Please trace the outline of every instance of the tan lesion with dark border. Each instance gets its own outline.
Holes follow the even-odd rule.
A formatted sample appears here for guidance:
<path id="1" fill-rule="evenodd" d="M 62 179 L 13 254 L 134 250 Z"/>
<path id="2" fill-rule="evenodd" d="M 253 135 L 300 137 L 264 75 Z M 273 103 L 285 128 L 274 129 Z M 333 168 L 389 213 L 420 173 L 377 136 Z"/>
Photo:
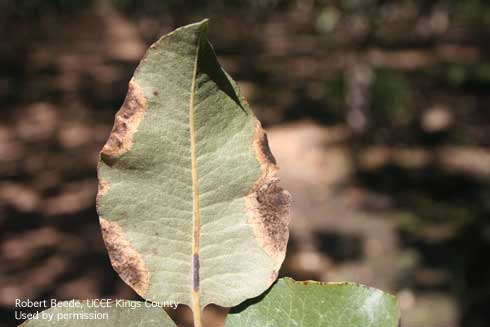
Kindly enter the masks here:
<path id="1" fill-rule="evenodd" d="M 279 181 L 277 174 L 278 170 L 275 159 L 270 151 L 266 133 L 257 119 L 253 142 L 253 147 L 255 151 L 257 160 L 260 164 L 262 174 L 246 197 L 246 210 L 257 241 L 267 254 L 279 265 L 284 261 L 289 234 L 288 226 L 290 219 L 290 211 L 291 195 L 285 190 L 278 185 Z M 273 271 L 270 282 L 273 282 L 277 277 L 277 271 Z"/>
<path id="2" fill-rule="evenodd" d="M 132 79 L 129 83 L 128 92 L 124 102 L 120 109 L 116 114 L 114 124 L 110 135 L 101 152 L 101 159 L 108 164 L 111 165 L 123 154 L 130 150 L 133 144 L 133 137 L 139 125 L 143 119 L 146 108 L 146 99 L 144 96 L 142 88 Z"/>
<path id="3" fill-rule="evenodd" d="M 109 221 L 103 218 L 99 218 L 100 222 L 103 238 L 108 251 L 112 266 L 122 279 L 136 291 L 140 296 L 144 296 L 149 286 L 150 274 L 140 253 L 134 249 L 134 248 L 124 236 L 122 229 L 118 223 Z"/>

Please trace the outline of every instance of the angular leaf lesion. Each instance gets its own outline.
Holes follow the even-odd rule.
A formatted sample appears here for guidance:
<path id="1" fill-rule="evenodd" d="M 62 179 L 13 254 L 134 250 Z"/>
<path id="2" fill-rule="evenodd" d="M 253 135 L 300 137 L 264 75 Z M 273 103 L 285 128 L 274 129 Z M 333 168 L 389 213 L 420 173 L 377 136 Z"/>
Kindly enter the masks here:
<path id="1" fill-rule="evenodd" d="M 267 254 L 280 266 L 285 256 L 289 233 L 288 227 L 290 219 L 290 211 L 291 195 L 285 190 L 278 185 L 279 179 L 277 176 L 277 168 L 275 159 L 269 148 L 267 136 L 257 119 L 254 136 L 253 145 L 257 159 L 260 165 L 262 174 L 249 193 L 246 197 L 246 210 L 257 241 Z M 276 270 L 271 278 L 273 281 L 277 275 Z"/>

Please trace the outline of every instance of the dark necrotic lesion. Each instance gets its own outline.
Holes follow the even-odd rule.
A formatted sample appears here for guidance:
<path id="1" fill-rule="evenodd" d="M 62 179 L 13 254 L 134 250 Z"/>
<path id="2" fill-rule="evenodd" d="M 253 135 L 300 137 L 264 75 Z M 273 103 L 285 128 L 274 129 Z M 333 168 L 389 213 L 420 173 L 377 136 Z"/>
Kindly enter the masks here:
<path id="1" fill-rule="evenodd" d="M 288 218 L 289 214 L 290 198 L 289 194 L 277 185 L 278 180 L 272 180 L 261 187 L 256 191 L 257 208 L 263 228 L 264 235 L 267 239 L 266 243 L 276 251 L 281 252 L 285 250 L 287 244 L 288 232 Z"/>

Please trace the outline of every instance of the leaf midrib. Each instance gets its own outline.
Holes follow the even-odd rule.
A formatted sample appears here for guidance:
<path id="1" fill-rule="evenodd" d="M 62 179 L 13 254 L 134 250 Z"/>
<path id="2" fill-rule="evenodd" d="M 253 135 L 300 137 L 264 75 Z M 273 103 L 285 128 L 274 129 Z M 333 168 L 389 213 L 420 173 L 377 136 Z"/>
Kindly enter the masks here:
<path id="1" fill-rule="evenodd" d="M 191 152 L 192 190 L 193 188 L 193 240 L 192 263 L 192 308 L 195 327 L 200 326 L 201 320 L 200 313 L 201 309 L 200 305 L 199 266 L 199 247 L 200 225 L 199 189 L 198 173 L 197 166 L 197 157 L 194 114 L 197 73 L 199 53 L 202 32 L 199 31 L 196 50 L 192 80 L 191 89 L 189 109 L 190 140 Z"/>

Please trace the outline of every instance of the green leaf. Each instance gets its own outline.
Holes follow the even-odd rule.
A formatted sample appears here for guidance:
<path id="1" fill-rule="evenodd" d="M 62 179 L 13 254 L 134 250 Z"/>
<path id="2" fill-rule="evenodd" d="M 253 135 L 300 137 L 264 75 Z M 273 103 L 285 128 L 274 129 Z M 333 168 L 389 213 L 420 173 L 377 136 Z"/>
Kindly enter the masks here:
<path id="1" fill-rule="evenodd" d="M 144 302 L 134 301 L 117 301 L 109 303 L 110 307 L 98 308 L 88 306 L 92 300 L 84 301 L 68 301 L 57 304 L 68 305 L 65 307 L 54 307 L 39 313 L 37 318 L 29 320 L 20 325 L 24 327 L 43 327 L 52 326 L 75 327 L 117 327 L 121 326 L 136 327 L 176 327 L 176 325 L 162 308 L 147 306 L 148 304 Z M 79 307 L 68 306 L 69 303 L 78 303 Z"/>
<path id="2" fill-rule="evenodd" d="M 352 283 L 323 283 L 310 281 L 304 282 L 298 282 L 286 277 L 277 281 L 272 288 L 258 298 L 247 301 L 232 310 L 227 319 L 226 327 L 283 327 L 287 326 L 314 327 L 398 327 L 400 314 L 395 297 L 372 288 Z"/>
<path id="3" fill-rule="evenodd" d="M 207 39 L 207 20 L 178 29 L 163 37 L 149 48 L 130 82 L 128 94 L 122 107 L 116 115 L 114 127 L 108 141 L 102 150 L 98 170 L 100 183 L 97 204 L 103 235 L 113 266 L 122 279 L 146 299 L 159 302 L 171 300 L 192 306 L 194 313 L 211 302 L 223 306 L 234 306 L 248 298 L 258 296 L 273 283 L 284 258 L 287 245 L 290 195 L 277 185 L 275 160 L 269 150 L 265 133 L 246 102 L 240 95 L 236 84 L 219 66 L 213 49 Z"/>

